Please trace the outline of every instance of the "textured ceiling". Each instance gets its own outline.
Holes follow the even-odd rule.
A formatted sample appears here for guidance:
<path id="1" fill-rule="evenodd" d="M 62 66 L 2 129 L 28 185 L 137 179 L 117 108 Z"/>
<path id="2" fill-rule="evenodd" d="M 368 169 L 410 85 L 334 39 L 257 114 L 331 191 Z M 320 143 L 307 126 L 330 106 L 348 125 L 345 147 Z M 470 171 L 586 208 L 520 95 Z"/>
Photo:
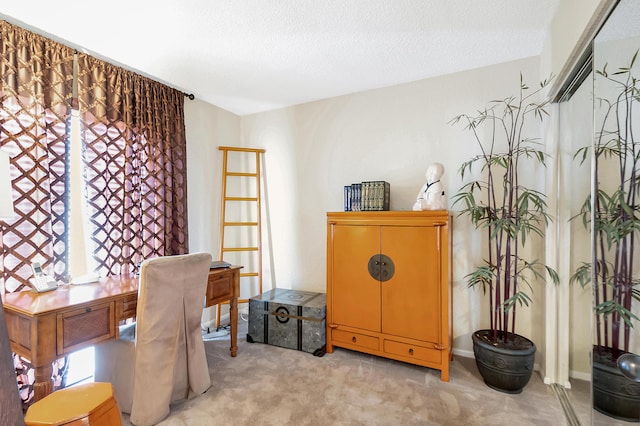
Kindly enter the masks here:
<path id="1" fill-rule="evenodd" d="M 200 99 L 241 115 L 392 85 L 537 55 L 541 52 L 545 35 L 560 0 L 172 0 L 112 0 L 105 2 L 33 0 L 2 2 L 0 17 L 117 64 L 193 94 Z"/>

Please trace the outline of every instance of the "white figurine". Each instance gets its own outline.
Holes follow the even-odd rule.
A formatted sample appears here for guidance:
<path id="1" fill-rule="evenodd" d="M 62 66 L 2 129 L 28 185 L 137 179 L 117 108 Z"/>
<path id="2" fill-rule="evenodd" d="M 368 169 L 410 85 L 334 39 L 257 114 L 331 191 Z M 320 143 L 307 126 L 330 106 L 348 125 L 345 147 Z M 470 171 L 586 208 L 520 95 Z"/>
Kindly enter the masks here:
<path id="1" fill-rule="evenodd" d="M 445 196 L 444 188 L 440 180 L 444 172 L 444 166 L 440 163 L 433 163 L 429 165 L 425 174 L 426 180 L 419 193 L 418 193 L 416 201 L 413 207 L 413 211 L 428 210 L 444 210 L 447 208 L 447 204 Z"/>

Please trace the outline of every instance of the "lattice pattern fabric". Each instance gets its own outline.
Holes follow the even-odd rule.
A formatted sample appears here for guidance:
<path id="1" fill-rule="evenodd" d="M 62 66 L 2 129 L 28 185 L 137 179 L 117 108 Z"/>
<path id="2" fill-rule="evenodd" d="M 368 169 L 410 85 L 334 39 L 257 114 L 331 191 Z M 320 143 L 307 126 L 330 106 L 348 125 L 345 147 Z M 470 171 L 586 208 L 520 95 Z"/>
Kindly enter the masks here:
<path id="1" fill-rule="evenodd" d="M 71 103 L 74 50 L 0 20 L 0 75 L 2 79 L 0 89 L 0 147 L 11 156 L 14 199 L 16 218 L 5 222 L 6 226 L 0 228 L 0 243 L 2 247 L 2 271 L 6 292 L 22 290 L 31 274 L 30 263 L 36 259 L 46 266 L 53 264 L 52 272 L 57 279 L 67 278 L 67 181 L 67 161 L 68 107 Z"/>
<path id="2" fill-rule="evenodd" d="M 46 266 L 53 264 L 52 272 L 58 280 L 68 277 L 67 257 L 67 159 L 68 109 L 72 96 L 73 61 L 74 53 L 71 49 L 3 21 L 0 21 L 0 136 L 0 147 L 11 156 L 12 184 L 16 217 L 0 226 L 0 245 L 3 291 L 18 291 L 23 289 L 32 273 L 29 265 L 36 259 Z M 33 368 L 25 358 L 14 355 L 19 392 L 25 408 L 33 399 Z M 66 358 L 54 362 L 54 386 L 64 386 L 64 374 L 57 368 L 63 365 L 66 372 Z"/>
<path id="3" fill-rule="evenodd" d="M 147 258 L 159 256 L 187 253 L 188 247 L 186 200 L 186 145 L 184 131 L 183 94 L 178 91 L 87 55 L 78 54 L 78 93 L 86 169 L 85 177 L 92 230 L 93 257 L 100 273 L 113 274 L 131 272 L 134 265 Z"/>

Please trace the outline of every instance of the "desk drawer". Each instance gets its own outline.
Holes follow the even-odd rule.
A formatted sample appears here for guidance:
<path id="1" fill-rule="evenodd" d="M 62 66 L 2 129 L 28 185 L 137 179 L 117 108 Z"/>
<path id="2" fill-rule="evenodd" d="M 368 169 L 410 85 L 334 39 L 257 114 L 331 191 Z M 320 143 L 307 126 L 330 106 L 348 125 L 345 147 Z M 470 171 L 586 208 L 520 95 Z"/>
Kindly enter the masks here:
<path id="1" fill-rule="evenodd" d="M 116 302 L 117 322 L 131 318 L 135 318 L 137 313 L 137 294 L 133 294 L 121 299 Z"/>
<path id="2" fill-rule="evenodd" d="M 207 295 L 207 307 L 230 299 L 233 294 L 233 274 L 231 270 L 227 273 L 210 274 L 208 278 Z"/>
<path id="3" fill-rule="evenodd" d="M 115 338 L 115 309 L 114 302 L 109 302 L 89 307 L 67 311 L 57 315 L 57 355 L 61 356 L 90 345 Z"/>

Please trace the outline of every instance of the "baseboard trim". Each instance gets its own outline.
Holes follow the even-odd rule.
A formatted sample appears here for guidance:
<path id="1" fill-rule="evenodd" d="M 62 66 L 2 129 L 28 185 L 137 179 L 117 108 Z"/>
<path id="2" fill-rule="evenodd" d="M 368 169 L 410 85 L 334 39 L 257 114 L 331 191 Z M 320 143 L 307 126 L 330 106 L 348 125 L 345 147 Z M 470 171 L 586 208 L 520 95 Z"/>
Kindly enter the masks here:
<path id="1" fill-rule="evenodd" d="M 466 350 L 453 348 L 453 351 L 452 351 L 454 355 L 461 356 L 467 358 L 475 358 L 473 351 Z"/>
<path id="2" fill-rule="evenodd" d="M 591 374 L 588 372 L 583 372 L 571 370 L 569 373 L 569 377 L 572 378 L 580 380 L 589 381 L 590 383 L 591 379 Z"/>

